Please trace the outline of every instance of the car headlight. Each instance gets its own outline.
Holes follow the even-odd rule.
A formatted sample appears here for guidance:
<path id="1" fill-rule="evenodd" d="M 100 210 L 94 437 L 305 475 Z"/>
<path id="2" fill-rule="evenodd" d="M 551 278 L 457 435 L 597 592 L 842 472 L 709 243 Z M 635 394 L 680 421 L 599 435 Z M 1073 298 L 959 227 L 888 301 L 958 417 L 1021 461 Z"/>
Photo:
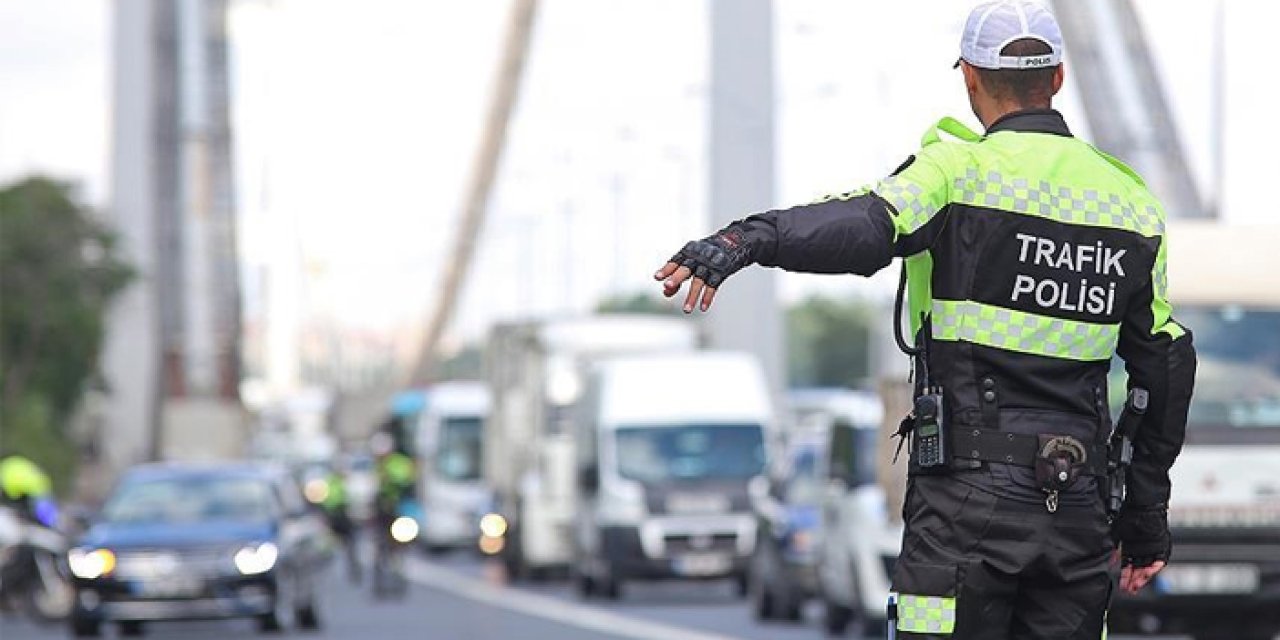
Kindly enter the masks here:
<path id="1" fill-rule="evenodd" d="M 116 568 L 116 556 L 110 549 L 91 549 L 75 548 L 68 553 L 68 564 L 71 571 L 78 578 L 90 580 L 108 575 Z"/>
<path id="2" fill-rule="evenodd" d="M 489 538 L 502 538 L 508 530 L 508 524 L 505 518 L 500 514 L 491 512 L 484 515 L 479 522 L 479 527 L 483 536 Z"/>
<path id="3" fill-rule="evenodd" d="M 419 531 L 419 527 L 415 519 L 405 516 L 400 516 L 393 521 L 390 527 L 390 535 L 396 542 L 403 543 L 407 543 L 415 539 L 418 535 Z"/>
<path id="4" fill-rule="evenodd" d="M 265 573 L 273 568 L 278 558 L 278 548 L 272 542 L 265 542 L 260 544 L 243 547 L 234 554 L 234 562 L 237 569 L 242 575 L 253 575 Z"/>

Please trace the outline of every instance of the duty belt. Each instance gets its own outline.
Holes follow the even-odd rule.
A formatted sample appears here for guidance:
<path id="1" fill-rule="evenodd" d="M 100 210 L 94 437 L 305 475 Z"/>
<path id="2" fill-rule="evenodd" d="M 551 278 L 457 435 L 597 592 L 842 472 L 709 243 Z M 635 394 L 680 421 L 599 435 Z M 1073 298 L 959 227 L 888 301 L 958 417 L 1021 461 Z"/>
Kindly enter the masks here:
<path id="1" fill-rule="evenodd" d="M 1010 464 L 1035 468 L 1041 448 L 1041 436 L 972 427 L 952 429 L 953 459 Z M 1083 471 L 1088 475 L 1103 476 L 1107 474 L 1106 448 L 1100 445 L 1080 443 L 1086 454 Z"/>

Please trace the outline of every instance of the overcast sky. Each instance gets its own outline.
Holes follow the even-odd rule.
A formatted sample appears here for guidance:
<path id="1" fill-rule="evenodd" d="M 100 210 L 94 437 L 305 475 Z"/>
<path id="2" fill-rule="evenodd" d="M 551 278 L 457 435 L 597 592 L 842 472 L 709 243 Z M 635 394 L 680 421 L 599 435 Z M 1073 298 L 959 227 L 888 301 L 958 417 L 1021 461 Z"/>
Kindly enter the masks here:
<path id="1" fill-rule="evenodd" d="M 475 147 L 508 3 L 503 1 L 237 0 L 231 22 L 242 251 L 252 279 L 270 264 L 306 276 L 289 280 L 306 312 L 328 314 L 345 324 L 381 329 L 411 327 L 426 313 L 459 208 L 463 181 Z M 607 292 L 643 290 L 653 267 L 686 239 L 705 232 L 704 196 L 707 78 L 707 4 L 685 0 L 543 0 L 526 81 L 473 279 L 457 322 L 465 334 L 476 334 L 491 318 L 586 309 Z M 780 206 L 859 186 L 889 171 L 914 149 L 925 126 L 948 113 L 973 124 L 957 73 L 950 68 L 967 5 L 947 0 L 900 0 L 876 3 L 829 0 L 778 0 L 775 15 L 777 55 L 777 199 Z M 0 181 L 38 171 L 78 181 L 91 204 L 106 206 L 108 192 L 110 1 L 0 0 Z M 1258 79 L 1275 74 L 1260 48 L 1280 18 L 1280 3 L 1232 3 L 1227 12 L 1227 219 L 1234 222 L 1273 221 L 1275 206 L 1259 207 L 1253 189 L 1280 174 L 1280 156 L 1265 154 L 1253 131 L 1269 126 L 1274 109 Z M 1138 5 L 1197 178 L 1210 193 L 1213 1 L 1140 0 Z M 815 290 L 858 292 L 855 279 L 786 276 L 782 291 L 790 299 Z M 1089 131 L 1071 85 L 1059 104 L 1078 134 Z"/>

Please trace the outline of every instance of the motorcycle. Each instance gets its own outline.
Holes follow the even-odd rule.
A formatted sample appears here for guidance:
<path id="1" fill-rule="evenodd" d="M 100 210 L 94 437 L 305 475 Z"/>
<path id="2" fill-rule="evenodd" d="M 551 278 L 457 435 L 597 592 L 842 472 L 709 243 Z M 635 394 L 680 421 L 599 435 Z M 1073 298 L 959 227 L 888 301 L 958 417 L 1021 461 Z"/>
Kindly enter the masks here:
<path id="1" fill-rule="evenodd" d="M 68 549 L 67 539 L 61 532 L 22 516 L 12 507 L 3 504 L 0 508 L 0 608 L 20 612 L 39 622 L 52 622 L 64 619 L 73 607 L 75 594 L 64 559 Z"/>
<path id="2" fill-rule="evenodd" d="M 376 542 L 375 557 L 372 570 L 373 593 L 376 598 L 394 597 L 401 598 L 408 594 L 408 581 L 404 574 L 404 556 L 406 551 L 419 535 L 419 520 L 415 515 L 416 505 L 406 501 L 397 509 L 395 517 L 388 522 L 386 517 L 378 519 L 378 530 L 375 537 Z"/>

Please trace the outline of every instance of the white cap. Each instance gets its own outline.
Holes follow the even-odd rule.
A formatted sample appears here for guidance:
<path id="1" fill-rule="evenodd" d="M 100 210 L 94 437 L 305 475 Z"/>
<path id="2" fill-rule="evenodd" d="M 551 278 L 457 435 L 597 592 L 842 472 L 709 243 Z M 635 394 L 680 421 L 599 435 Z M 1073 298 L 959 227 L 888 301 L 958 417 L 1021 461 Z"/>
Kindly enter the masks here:
<path id="1" fill-rule="evenodd" d="M 988 69 L 1028 69 L 1052 67 L 1060 63 L 1064 47 L 1060 28 L 1053 14 L 1041 3 L 1029 0 L 999 0 L 983 3 L 972 10 L 966 22 L 961 42 L 961 59 L 973 66 Z M 1051 53 L 1043 55 L 1023 56 L 1003 56 L 999 53 L 1008 44 L 1019 39 L 1032 39 L 1042 41 L 1050 47 Z"/>

